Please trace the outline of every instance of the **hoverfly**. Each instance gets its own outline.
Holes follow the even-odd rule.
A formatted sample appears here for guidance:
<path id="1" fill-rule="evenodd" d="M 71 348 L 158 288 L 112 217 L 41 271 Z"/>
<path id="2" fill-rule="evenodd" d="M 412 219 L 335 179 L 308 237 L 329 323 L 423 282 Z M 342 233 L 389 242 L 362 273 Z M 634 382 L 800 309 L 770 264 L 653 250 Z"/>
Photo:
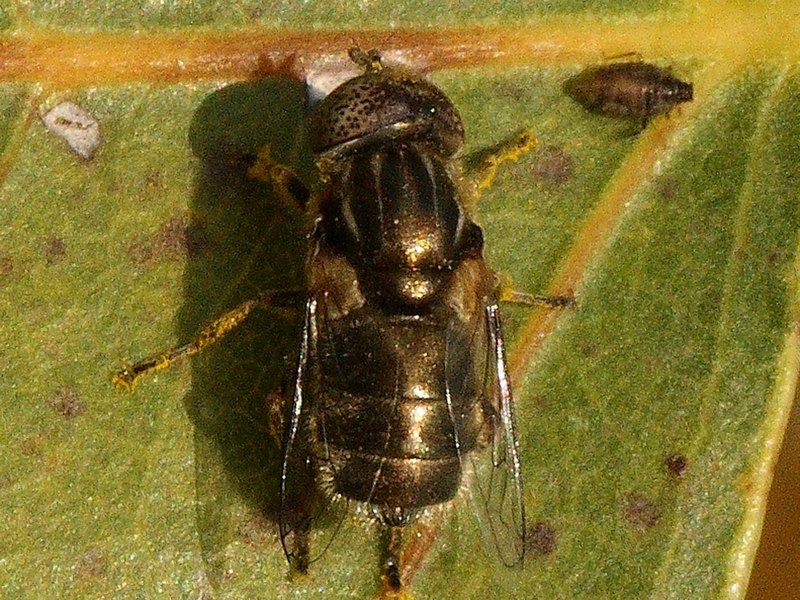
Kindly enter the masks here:
<path id="1" fill-rule="evenodd" d="M 404 528 L 454 499 L 466 477 L 473 480 L 501 557 L 508 564 L 519 564 L 524 558 L 526 533 L 519 451 L 498 305 L 496 277 L 483 260 L 483 233 L 466 212 L 464 179 L 455 158 L 465 139 L 459 111 L 440 89 L 414 72 L 383 66 L 377 51 L 349 53 L 366 72 L 340 85 L 317 106 L 310 118 L 309 136 L 324 187 L 313 194 L 300 190 L 316 220 L 309 241 L 305 290 L 266 292 L 227 313 L 203 330 L 193 342 L 121 370 L 113 379 L 118 386 L 131 389 L 138 378 L 206 348 L 243 321 L 254 308 L 296 305 L 304 314 L 296 366 L 276 418 L 282 445 L 279 524 L 281 541 L 292 571 L 304 572 L 328 544 L 310 545 L 313 524 L 328 507 L 358 504 L 383 531 L 382 576 L 390 589 L 401 588 L 400 558 Z M 535 143 L 525 134 L 514 146 L 485 160 L 477 187 L 487 186 L 500 162 L 515 159 Z M 289 168 L 272 163 L 263 155 L 263 173 L 284 195 L 296 195 L 301 185 Z M 571 297 L 544 297 L 515 293 L 514 301 L 560 307 L 571 305 Z M 479 467 L 477 457 L 488 453 L 488 467 Z"/>

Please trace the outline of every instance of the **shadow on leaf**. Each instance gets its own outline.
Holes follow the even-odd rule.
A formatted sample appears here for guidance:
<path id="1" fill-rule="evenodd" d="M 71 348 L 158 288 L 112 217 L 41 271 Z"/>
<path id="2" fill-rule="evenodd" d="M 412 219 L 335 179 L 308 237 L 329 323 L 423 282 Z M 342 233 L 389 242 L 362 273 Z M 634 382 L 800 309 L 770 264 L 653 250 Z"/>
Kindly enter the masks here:
<path id="1" fill-rule="evenodd" d="M 282 203 L 266 184 L 248 178 L 246 171 L 259 149 L 268 143 L 274 159 L 293 166 L 306 182 L 313 178 L 313 163 L 302 133 L 306 90 L 301 83 L 284 77 L 230 85 L 210 95 L 195 112 L 189 135 L 193 154 L 199 159 L 191 205 L 190 236 L 204 241 L 191 258 L 185 276 L 185 301 L 179 317 L 179 338 L 190 340 L 200 328 L 224 312 L 265 290 L 302 287 L 305 250 L 305 227 L 301 211 Z M 197 497 L 197 524 L 208 577 L 216 588 L 225 569 L 223 552 L 237 529 L 230 513 L 239 498 L 270 527 L 276 522 L 280 455 L 276 441 L 270 435 L 266 397 L 282 384 L 294 361 L 301 317 L 271 309 L 257 312 L 213 348 L 192 361 L 192 387 L 184 402 L 194 425 Z M 280 548 L 275 534 L 274 551 Z"/>

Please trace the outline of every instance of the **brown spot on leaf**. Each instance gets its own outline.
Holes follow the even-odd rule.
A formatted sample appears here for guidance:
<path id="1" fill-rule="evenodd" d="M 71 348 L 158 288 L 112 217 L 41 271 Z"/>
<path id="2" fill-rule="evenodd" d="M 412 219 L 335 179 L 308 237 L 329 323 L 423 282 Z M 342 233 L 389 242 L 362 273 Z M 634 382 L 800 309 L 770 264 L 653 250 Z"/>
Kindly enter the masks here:
<path id="1" fill-rule="evenodd" d="M 555 550 L 557 541 L 556 532 L 553 526 L 546 522 L 537 522 L 529 527 L 525 541 L 526 551 L 534 556 L 539 556 L 551 554 Z"/>
<path id="2" fill-rule="evenodd" d="M 666 457 L 664 464 L 668 472 L 677 479 L 679 479 L 683 477 L 688 467 L 688 459 L 682 454 L 675 452 Z"/>
<path id="3" fill-rule="evenodd" d="M 150 169 L 147 173 L 145 177 L 145 183 L 146 187 L 151 188 L 164 188 L 165 186 L 164 174 L 160 171 L 155 169 Z"/>
<path id="4" fill-rule="evenodd" d="M 107 571 L 107 566 L 106 561 L 99 549 L 92 548 L 85 552 L 78 562 L 77 567 L 78 577 L 82 580 L 94 579 L 105 575 Z"/>
<path id="5" fill-rule="evenodd" d="M 776 248 L 769 252 L 768 252 L 764 258 L 764 262 L 765 268 L 770 269 L 774 268 L 779 262 L 783 262 L 784 258 L 784 252 L 781 248 Z"/>
<path id="6" fill-rule="evenodd" d="M 657 180 L 655 187 L 656 192 L 663 200 L 675 200 L 677 196 L 678 182 L 673 176 L 665 176 Z"/>
<path id="7" fill-rule="evenodd" d="M 84 403 L 74 388 L 67 385 L 61 387 L 49 401 L 49 405 L 58 413 L 68 419 L 74 418 L 82 414 L 85 408 Z"/>
<path id="8" fill-rule="evenodd" d="M 41 434 L 31 435 L 20 440 L 19 449 L 22 455 L 31 457 L 40 455 L 43 442 L 43 437 Z"/>
<path id="9" fill-rule="evenodd" d="M 571 179 L 574 174 L 574 161 L 573 157 L 558 146 L 545 146 L 538 153 L 533 163 L 532 170 L 532 174 L 545 185 L 553 187 L 559 187 Z"/>
<path id="10" fill-rule="evenodd" d="M 190 218 L 188 214 L 184 213 L 174 216 L 163 226 L 156 236 L 155 241 L 155 245 L 161 254 L 176 255 L 181 255 L 186 253 L 190 243 Z"/>
<path id="11" fill-rule="evenodd" d="M 10 275 L 14 270 L 14 262 L 12 258 L 8 255 L 0 252 L 0 280 Z"/>
<path id="12" fill-rule="evenodd" d="M 252 21 L 260 21 L 263 17 L 264 12 L 262 7 L 256 7 L 249 10 L 247 14 L 248 18 Z"/>
<path id="13" fill-rule="evenodd" d="M 580 342 L 579 348 L 583 355 L 589 358 L 594 358 L 600 355 L 601 346 L 592 339 L 587 339 Z"/>
<path id="14" fill-rule="evenodd" d="M 623 502 L 623 518 L 629 523 L 643 529 L 649 529 L 655 526 L 659 521 L 661 517 L 661 513 L 657 506 L 651 500 L 640 494 L 632 492 L 625 495 Z"/>
<path id="15" fill-rule="evenodd" d="M 66 246 L 64 240 L 59 237 L 54 237 L 49 239 L 45 242 L 44 251 L 45 260 L 48 265 L 54 264 L 62 259 L 66 254 Z"/>
<path id="16" fill-rule="evenodd" d="M 150 240 L 136 240 L 128 246 L 127 253 L 134 263 L 145 265 L 160 259 L 169 259 L 187 256 L 191 258 L 198 256 L 208 248 L 209 242 L 201 225 L 192 222 L 188 213 L 182 213 L 171 217 Z"/>
<path id="17" fill-rule="evenodd" d="M 154 249 L 152 244 L 141 240 L 137 240 L 128 245 L 126 252 L 131 261 L 137 264 L 144 265 L 152 262 L 154 258 Z"/>
<path id="18" fill-rule="evenodd" d="M 504 97 L 517 102 L 524 100 L 526 93 L 519 85 L 516 85 L 507 81 L 499 81 L 494 85 L 495 97 Z"/>
<path id="19" fill-rule="evenodd" d="M 277 534 L 274 524 L 263 515 L 259 513 L 252 516 L 237 528 L 237 536 L 250 545 L 259 547 L 263 547 L 273 543 Z"/>

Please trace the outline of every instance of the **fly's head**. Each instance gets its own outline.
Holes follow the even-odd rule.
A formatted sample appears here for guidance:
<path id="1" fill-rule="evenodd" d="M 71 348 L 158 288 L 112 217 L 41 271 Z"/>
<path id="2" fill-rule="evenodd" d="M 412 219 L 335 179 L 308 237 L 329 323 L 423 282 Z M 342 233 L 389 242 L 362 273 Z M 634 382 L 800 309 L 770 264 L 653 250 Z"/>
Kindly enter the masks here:
<path id="1" fill-rule="evenodd" d="M 431 151 L 444 157 L 454 156 L 464 143 L 464 130 L 460 115 L 450 99 L 436 86 L 422 77 L 401 69 L 380 67 L 375 61 L 372 68 L 339 86 L 318 105 L 311 117 L 309 133 L 312 147 L 323 172 L 336 169 L 338 159 L 371 146 L 396 140 L 414 140 L 430 145 Z"/>

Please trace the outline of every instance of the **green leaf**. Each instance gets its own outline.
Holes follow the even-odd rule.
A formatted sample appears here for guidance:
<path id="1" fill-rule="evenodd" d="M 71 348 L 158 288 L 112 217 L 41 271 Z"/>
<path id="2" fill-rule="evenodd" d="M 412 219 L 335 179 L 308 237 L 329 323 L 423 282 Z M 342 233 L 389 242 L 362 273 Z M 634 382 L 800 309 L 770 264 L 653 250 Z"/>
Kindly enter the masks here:
<path id="1" fill-rule="evenodd" d="M 502 171 L 474 209 L 487 237 L 487 261 L 520 290 L 555 293 L 573 289 L 578 306 L 559 312 L 503 307 L 516 397 L 532 545 L 522 570 L 508 570 L 484 554 L 469 504 L 461 498 L 409 538 L 410 593 L 419 598 L 743 598 L 767 493 L 800 365 L 798 274 L 800 84 L 793 4 L 732 2 L 456 2 L 441 10 L 426 2 L 360 2 L 24 3 L 0 5 L 0 149 L 0 434 L 6 448 L 0 461 L 0 589 L 4 597 L 125 598 L 375 597 L 380 592 L 378 534 L 354 516 L 306 578 L 290 581 L 274 523 L 279 458 L 267 415 L 267 396 L 285 381 L 297 349 L 299 322 L 275 310 L 256 315 L 218 346 L 141 384 L 133 394 L 115 393 L 109 376 L 124 363 L 192 338 L 203 324 L 261 290 L 302 285 L 308 221 L 245 174 L 246 158 L 268 143 L 274 155 L 313 182 L 313 168 L 303 135 L 304 89 L 296 77 L 357 42 L 428 70 L 463 113 L 471 157 L 526 126 L 540 138 L 538 150 Z M 630 124 L 587 113 L 562 92 L 562 83 L 585 67 L 632 50 L 695 83 L 695 100 L 633 134 Z M 92 160 L 81 160 L 39 118 L 64 100 L 75 103 L 99 121 L 101 144 Z"/>

